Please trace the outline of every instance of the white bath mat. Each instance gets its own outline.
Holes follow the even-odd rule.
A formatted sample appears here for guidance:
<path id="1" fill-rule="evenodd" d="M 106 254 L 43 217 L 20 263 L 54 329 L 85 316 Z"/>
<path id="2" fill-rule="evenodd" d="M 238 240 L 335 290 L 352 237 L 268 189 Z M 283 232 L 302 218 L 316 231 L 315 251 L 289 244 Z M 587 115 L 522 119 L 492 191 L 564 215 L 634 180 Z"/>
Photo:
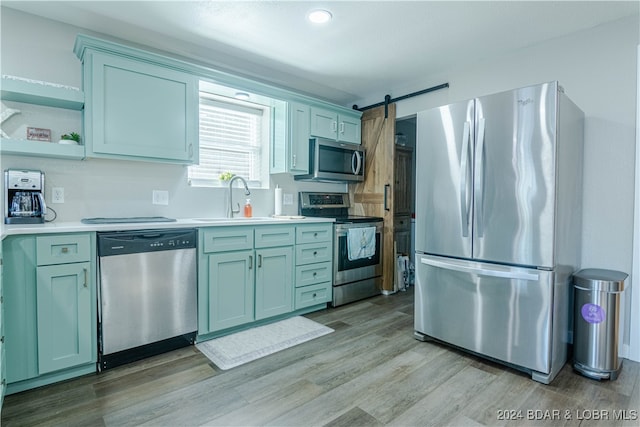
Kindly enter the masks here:
<path id="1" fill-rule="evenodd" d="M 333 329 L 301 316 L 297 316 L 270 324 L 243 331 L 230 335 L 196 344 L 197 348 L 221 369 L 226 370 L 274 353 L 333 332 Z"/>

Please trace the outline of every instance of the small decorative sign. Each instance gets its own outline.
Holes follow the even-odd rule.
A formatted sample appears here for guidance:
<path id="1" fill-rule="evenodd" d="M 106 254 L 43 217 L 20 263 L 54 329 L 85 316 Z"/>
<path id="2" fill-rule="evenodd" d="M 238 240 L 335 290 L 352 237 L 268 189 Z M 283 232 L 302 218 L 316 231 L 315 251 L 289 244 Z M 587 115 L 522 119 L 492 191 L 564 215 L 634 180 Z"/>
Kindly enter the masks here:
<path id="1" fill-rule="evenodd" d="M 605 310 L 600 306 L 596 304 L 588 303 L 582 306 L 581 311 L 582 316 L 585 321 L 592 324 L 604 322 L 605 318 Z"/>
<path id="2" fill-rule="evenodd" d="M 44 141 L 51 142 L 51 130 L 42 128 L 27 127 L 27 139 L 30 140 L 40 141 Z"/>

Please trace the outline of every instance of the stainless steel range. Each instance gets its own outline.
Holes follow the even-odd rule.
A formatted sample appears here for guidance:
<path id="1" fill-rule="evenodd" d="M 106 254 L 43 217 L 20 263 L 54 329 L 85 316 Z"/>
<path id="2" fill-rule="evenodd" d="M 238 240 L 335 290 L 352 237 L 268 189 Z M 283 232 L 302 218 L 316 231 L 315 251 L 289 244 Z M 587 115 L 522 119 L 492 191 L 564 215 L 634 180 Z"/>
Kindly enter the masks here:
<path id="1" fill-rule="evenodd" d="M 336 220 L 334 225 L 333 272 L 334 273 L 332 306 L 334 307 L 380 294 L 382 285 L 383 219 L 379 217 L 373 217 L 349 215 L 350 202 L 348 193 L 329 193 L 299 192 L 299 213 L 304 216 L 333 218 Z"/>

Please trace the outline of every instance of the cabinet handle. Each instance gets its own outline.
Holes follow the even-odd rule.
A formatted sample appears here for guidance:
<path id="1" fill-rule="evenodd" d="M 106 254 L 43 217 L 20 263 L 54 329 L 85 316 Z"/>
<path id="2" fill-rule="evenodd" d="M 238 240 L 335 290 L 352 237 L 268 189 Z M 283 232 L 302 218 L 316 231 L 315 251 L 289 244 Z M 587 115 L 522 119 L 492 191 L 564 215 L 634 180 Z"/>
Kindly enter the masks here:
<path id="1" fill-rule="evenodd" d="M 317 255 L 317 251 L 314 251 L 313 254 L 313 256 L 316 256 Z"/>
<path id="2" fill-rule="evenodd" d="M 65 254 L 69 252 L 69 251 L 68 247 L 62 247 L 61 250 L 61 252 Z"/>
<path id="3" fill-rule="evenodd" d="M 88 286 L 88 278 L 87 274 L 88 274 L 87 268 L 83 268 L 84 278 L 84 284 L 83 284 L 86 289 Z"/>
<path id="4" fill-rule="evenodd" d="M 251 270 L 253 267 L 253 257 L 251 254 L 249 257 L 249 269 Z"/>
<path id="5" fill-rule="evenodd" d="M 188 152 L 189 158 L 193 158 L 193 144 L 189 144 Z"/>
<path id="6" fill-rule="evenodd" d="M 340 124 L 340 128 L 339 132 L 340 134 L 344 134 L 345 130 L 345 126 L 344 122 L 341 122 Z"/>
<path id="7" fill-rule="evenodd" d="M 337 132 L 337 121 L 332 121 L 331 129 L 333 132 Z"/>
<path id="8" fill-rule="evenodd" d="M 317 275 L 317 272 L 313 272 L 314 279 Z"/>
<path id="9" fill-rule="evenodd" d="M 318 233 L 316 232 L 314 232 L 314 237 L 317 237 L 318 235 Z"/>
<path id="10" fill-rule="evenodd" d="M 296 164 L 297 156 L 298 155 L 294 154 L 292 156 L 292 167 L 296 167 Z"/>
<path id="11" fill-rule="evenodd" d="M 1 337 L 0 338 L 0 343 L 4 343 L 5 339 L 5 337 L 3 336 Z"/>
<path id="12" fill-rule="evenodd" d="M 314 300 L 316 298 L 317 294 L 318 293 L 314 293 L 313 296 Z"/>
<path id="13" fill-rule="evenodd" d="M 258 268 L 261 268 L 262 266 L 262 255 L 258 255 Z"/>

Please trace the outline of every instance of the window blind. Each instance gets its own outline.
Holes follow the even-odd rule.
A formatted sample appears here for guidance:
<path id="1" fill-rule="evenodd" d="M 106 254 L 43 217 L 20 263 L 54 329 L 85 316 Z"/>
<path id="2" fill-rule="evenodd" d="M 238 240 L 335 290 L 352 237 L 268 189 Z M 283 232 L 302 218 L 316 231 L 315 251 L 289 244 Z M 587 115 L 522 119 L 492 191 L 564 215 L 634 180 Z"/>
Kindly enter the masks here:
<path id="1" fill-rule="evenodd" d="M 217 99 L 209 94 L 201 93 L 199 118 L 200 158 L 199 164 L 189 167 L 188 176 L 190 183 L 194 185 L 216 186 L 220 185 L 219 176 L 226 171 L 243 177 L 253 186 L 260 186 L 262 159 L 262 120 L 264 112 L 262 109 Z"/>

